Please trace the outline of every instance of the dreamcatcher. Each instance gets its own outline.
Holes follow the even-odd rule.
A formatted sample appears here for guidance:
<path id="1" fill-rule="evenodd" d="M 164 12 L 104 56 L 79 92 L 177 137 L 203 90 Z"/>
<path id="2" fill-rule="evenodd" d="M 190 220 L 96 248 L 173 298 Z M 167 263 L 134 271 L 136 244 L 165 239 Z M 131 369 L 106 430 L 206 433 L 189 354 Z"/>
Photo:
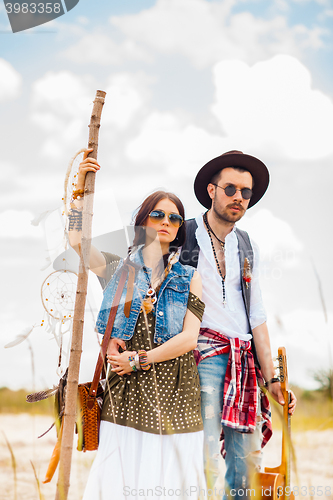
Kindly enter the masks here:
<path id="1" fill-rule="evenodd" d="M 77 275 L 70 271 L 62 270 L 52 272 L 44 281 L 41 288 L 41 297 L 43 306 L 45 310 L 49 315 L 57 320 L 70 320 L 73 314 L 77 280 Z"/>
<path id="2" fill-rule="evenodd" d="M 57 372 L 58 376 L 63 376 L 64 371 L 61 367 L 63 361 L 63 353 L 68 357 L 68 350 L 64 350 L 63 345 L 63 339 L 65 334 L 72 331 L 73 318 L 75 301 L 77 282 L 77 275 L 72 271 L 66 269 L 66 260 L 64 258 L 64 269 L 57 270 L 49 274 L 44 280 L 41 286 L 41 301 L 46 314 L 40 323 L 31 326 L 26 328 L 12 341 L 5 346 L 8 348 L 13 347 L 21 343 L 28 338 L 32 331 L 37 327 L 45 327 L 46 331 L 52 335 L 56 341 L 59 349 L 59 354 Z M 79 165 L 87 149 L 83 148 L 78 151 L 71 159 L 68 165 L 65 177 L 64 186 L 62 216 L 64 220 L 65 236 L 66 230 L 68 213 L 70 209 L 73 188 L 76 185 Z M 33 224 L 37 225 L 49 216 L 52 211 L 48 211 L 36 218 Z M 69 245 L 66 237 L 63 243 L 66 251 Z M 64 363 L 67 367 L 67 358 Z"/>

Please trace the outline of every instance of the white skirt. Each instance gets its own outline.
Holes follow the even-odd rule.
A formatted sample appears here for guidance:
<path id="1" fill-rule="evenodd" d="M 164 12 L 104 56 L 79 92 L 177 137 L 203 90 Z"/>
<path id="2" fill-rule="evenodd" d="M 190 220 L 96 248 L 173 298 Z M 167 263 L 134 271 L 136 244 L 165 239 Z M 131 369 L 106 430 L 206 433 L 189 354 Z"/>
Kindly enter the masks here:
<path id="1" fill-rule="evenodd" d="M 99 447 L 88 478 L 83 500 L 126 500 L 179 499 L 194 500 L 206 498 L 206 487 L 203 462 L 203 431 L 188 433 L 164 435 L 143 432 L 132 428 L 118 425 L 103 420 L 101 422 Z"/>

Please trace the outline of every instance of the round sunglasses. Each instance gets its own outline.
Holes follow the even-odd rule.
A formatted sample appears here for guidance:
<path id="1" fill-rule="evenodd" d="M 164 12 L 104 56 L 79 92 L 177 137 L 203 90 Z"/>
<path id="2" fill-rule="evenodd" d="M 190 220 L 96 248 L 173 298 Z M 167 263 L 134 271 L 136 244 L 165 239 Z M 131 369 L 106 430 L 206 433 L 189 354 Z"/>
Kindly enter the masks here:
<path id="1" fill-rule="evenodd" d="M 213 185 L 222 189 L 228 197 L 230 197 L 234 196 L 237 191 L 240 191 L 243 198 L 243 199 L 248 200 L 251 198 L 252 194 L 252 190 L 249 188 L 238 189 L 232 184 L 229 185 L 224 188 L 216 184 L 213 184 Z"/>
<path id="2" fill-rule="evenodd" d="M 168 213 L 168 214 L 162 210 L 153 210 L 149 215 L 150 220 L 154 223 L 162 222 L 167 215 L 169 221 L 174 227 L 178 227 L 179 228 L 183 223 L 183 218 L 180 214 L 172 213 Z"/>

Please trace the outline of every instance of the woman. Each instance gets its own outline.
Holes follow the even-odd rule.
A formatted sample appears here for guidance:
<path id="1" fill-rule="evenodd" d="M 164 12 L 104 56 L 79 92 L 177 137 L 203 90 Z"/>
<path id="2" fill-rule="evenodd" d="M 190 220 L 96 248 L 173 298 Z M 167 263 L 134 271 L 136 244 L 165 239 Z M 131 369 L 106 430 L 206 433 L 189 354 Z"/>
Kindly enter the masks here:
<path id="1" fill-rule="evenodd" d="M 203 467 L 203 429 L 201 416 L 199 378 L 192 350 L 196 347 L 198 334 L 204 306 L 201 300 L 201 279 L 194 269 L 177 263 L 177 250 L 185 242 L 184 208 L 179 199 L 171 193 L 156 191 L 143 202 L 135 218 L 135 238 L 128 258 L 136 270 L 130 312 L 126 314 L 124 305 L 127 291 L 127 281 L 121 298 L 108 347 L 107 358 L 112 367 L 109 373 L 102 410 L 99 448 L 87 482 L 84 500 L 107 499 L 173 497 L 199 499 L 205 496 L 205 483 Z M 123 263 L 117 256 L 100 252 L 92 248 L 90 268 L 107 283 L 97 322 L 98 332 L 104 333 Z M 87 171 L 98 171 L 100 167 L 95 159 L 85 158 L 80 165 L 78 181 L 74 195 L 76 208 L 83 202 L 76 199 L 82 192 Z M 70 217 L 69 226 L 69 242 L 78 250 L 81 237 Z"/>

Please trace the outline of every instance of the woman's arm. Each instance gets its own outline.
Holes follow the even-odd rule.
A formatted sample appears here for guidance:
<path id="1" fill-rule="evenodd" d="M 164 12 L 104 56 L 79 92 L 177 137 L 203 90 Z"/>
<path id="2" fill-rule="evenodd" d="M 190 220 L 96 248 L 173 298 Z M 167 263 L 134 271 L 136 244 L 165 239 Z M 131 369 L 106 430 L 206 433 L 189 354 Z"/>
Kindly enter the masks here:
<path id="1" fill-rule="evenodd" d="M 84 190 L 85 182 L 85 177 L 88 171 L 97 172 L 100 168 L 100 167 L 96 159 L 92 158 L 87 158 L 88 153 L 93 150 L 89 148 L 85 153 L 82 161 L 79 166 L 78 178 L 75 190 Z M 105 258 L 101 252 L 95 247 L 91 245 L 89 269 L 102 278 L 106 278 L 106 263 Z M 68 240 L 70 245 L 78 254 L 80 257 L 80 252 L 82 236 L 82 230 L 78 230 L 75 226 L 71 228 L 69 224 L 68 235 Z M 83 198 L 74 200 L 72 204 L 79 210 L 83 210 Z M 69 217 L 71 217 L 70 213 Z"/>
<path id="2" fill-rule="evenodd" d="M 167 341 L 161 345 L 147 352 L 148 363 L 156 363 L 176 358 L 194 349 L 197 345 L 197 341 L 201 321 L 189 310 L 187 310 L 184 320 L 182 332 Z M 114 371 L 121 375 L 132 372 L 132 368 L 129 365 L 128 357 L 134 353 L 127 351 L 120 354 L 108 356 L 108 360 L 113 366 L 112 371 Z M 195 272 L 191 281 L 190 287 L 190 291 L 201 299 L 202 293 L 202 287 L 201 278 L 197 271 Z"/>

